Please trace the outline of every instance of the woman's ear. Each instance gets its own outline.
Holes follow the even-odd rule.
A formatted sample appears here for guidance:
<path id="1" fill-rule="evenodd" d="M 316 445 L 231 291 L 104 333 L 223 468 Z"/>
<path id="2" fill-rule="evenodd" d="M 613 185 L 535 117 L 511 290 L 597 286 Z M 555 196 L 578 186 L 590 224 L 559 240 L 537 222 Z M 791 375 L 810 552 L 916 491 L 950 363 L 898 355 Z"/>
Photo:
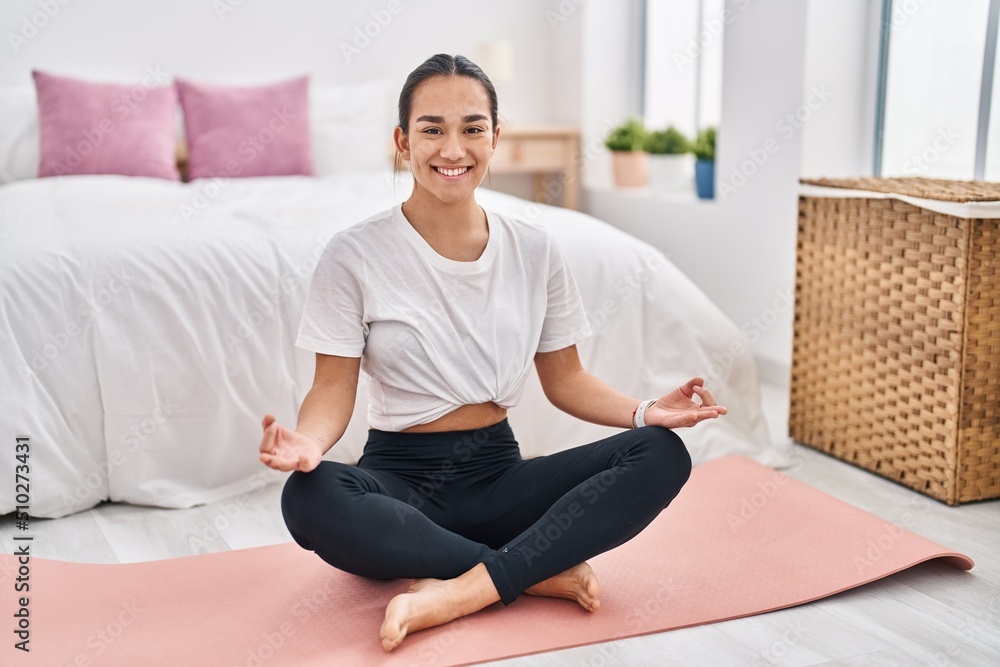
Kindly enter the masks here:
<path id="1" fill-rule="evenodd" d="M 495 129 L 492 141 L 492 147 L 495 152 L 496 147 L 497 147 L 500 134 L 500 128 L 499 126 Z"/>
<path id="2" fill-rule="evenodd" d="M 408 161 L 410 156 L 410 152 L 408 140 L 408 136 L 401 127 L 396 126 L 394 130 L 393 140 L 396 149 L 403 159 Z"/>

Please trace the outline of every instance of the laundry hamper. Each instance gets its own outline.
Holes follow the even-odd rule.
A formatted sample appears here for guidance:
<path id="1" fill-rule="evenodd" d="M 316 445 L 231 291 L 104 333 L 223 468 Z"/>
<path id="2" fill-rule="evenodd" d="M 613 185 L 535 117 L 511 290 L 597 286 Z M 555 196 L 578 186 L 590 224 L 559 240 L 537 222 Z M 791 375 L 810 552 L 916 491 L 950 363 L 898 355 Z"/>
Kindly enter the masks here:
<path id="1" fill-rule="evenodd" d="M 1000 184 L 915 178 L 803 179 L 799 207 L 789 431 L 793 439 L 950 504 L 1000 497 L 1000 237 Z"/>

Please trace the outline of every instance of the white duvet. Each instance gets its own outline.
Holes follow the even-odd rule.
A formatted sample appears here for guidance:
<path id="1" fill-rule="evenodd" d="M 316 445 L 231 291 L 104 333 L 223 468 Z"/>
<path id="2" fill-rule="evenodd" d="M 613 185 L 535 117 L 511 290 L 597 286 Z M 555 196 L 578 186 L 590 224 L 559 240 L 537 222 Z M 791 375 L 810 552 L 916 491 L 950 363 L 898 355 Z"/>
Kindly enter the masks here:
<path id="1" fill-rule="evenodd" d="M 383 173 L 319 179 L 291 177 L 181 183 L 110 175 L 27 180 L 0 187 L 0 422 L 2 426 L 0 514 L 14 511 L 15 436 L 28 436 L 29 514 L 56 518 L 109 500 L 165 507 L 186 507 L 242 493 L 285 475 L 265 469 L 257 460 L 261 415 L 270 411 L 291 427 L 312 378 L 314 355 L 293 347 L 306 289 L 316 261 L 330 235 L 406 197 L 410 183 Z M 738 331 L 703 294 L 655 249 L 591 217 L 480 189 L 478 198 L 483 207 L 536 219 L 550 228 L 571 262 L 596 334 L 579 345 L 584 366 L 616 388 L 640 398 L 655 397 L 697 374 L 713 373 L 708 385 L 730 415 L 680 432 L 697 462 L 731 453 L 744 453 L 766 462 L 778 463 L 785 453 L 771 444 L 761 413 L 757 376 L 750 353 L 731 355 L 733 343 L 747 345 Z M 580 422 L 548 405 L 533 374 L 510 420 L 526 457 L 556 451 L 612 434 L 615 430 Z M 348 431 L 327 457 L 352 463 L 360 456 L 366 433 L 363 389 Z"/>

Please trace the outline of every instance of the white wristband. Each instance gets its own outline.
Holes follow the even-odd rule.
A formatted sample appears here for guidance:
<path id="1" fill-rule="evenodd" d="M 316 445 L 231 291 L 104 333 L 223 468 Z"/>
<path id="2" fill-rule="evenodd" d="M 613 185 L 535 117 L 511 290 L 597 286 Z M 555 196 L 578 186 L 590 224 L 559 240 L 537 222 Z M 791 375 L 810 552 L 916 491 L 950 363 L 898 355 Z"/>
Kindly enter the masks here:
<path id="1" fill-rule="evenodd" d="M 637 428 L 645 426 L 644 418 L 643 417 L 646 410 L 657 401 L 655 398 L 650 400 L 646 400 L 639 404 L 635 414 L 635 423 Z"/>

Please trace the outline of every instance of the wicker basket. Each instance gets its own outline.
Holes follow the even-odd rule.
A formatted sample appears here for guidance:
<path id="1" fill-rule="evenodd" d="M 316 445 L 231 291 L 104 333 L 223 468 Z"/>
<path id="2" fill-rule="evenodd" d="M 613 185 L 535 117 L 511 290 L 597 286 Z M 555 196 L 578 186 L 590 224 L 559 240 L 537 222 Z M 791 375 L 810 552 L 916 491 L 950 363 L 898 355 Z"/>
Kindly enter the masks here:
<path id="1" fill-rule="evenodd" d="M 789 429 L 794 439 L 950 504 L 1000 497 L 1000 280 L 997 257 L 1000 246 L 1000 219 L 959 217 L 938 212 L 893 196 L 826 196 L 800 196 Z M 822 179 L 803 183 L 893 193 L 904 196 L 953 201 L 1000 201 L 1000 184 L 920 179 Z"/>

